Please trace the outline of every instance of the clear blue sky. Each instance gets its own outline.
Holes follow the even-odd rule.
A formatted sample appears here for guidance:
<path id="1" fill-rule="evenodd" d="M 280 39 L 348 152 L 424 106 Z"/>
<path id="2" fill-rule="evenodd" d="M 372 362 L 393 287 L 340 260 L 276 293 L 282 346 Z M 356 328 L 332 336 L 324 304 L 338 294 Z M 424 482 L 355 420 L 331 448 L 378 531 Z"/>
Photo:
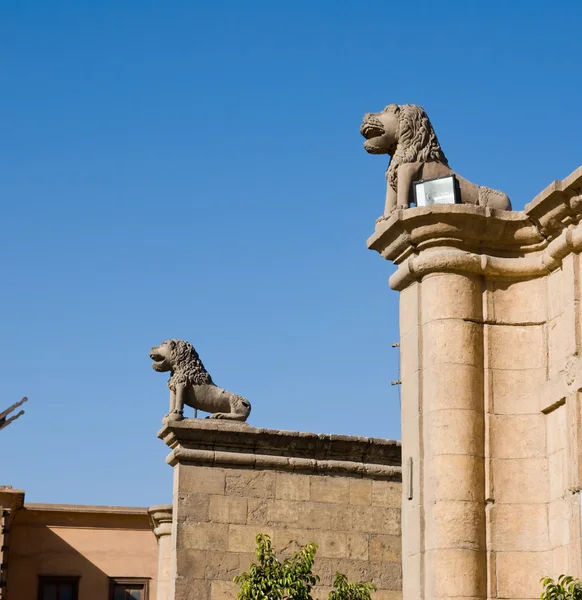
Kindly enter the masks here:
<path id="1" fill-rule="evenodd" d="M 364 245 L 383 207 L 385 158 L 366 155 L 358 131 L 362 114 L 394 102 L 423 104 L 432 120 L 451 165 L 468 179 L 507 191 L 518 210 L 554 179 L 561 179 L 582 163 L 580 4 L 571 2 L 406 2 L 369 1 L 221 2 L 123 0 L 47 1 L 5 0 L 0 11 L 1 68 L 0 233 L 2 287 L 0 331 L 0 408 L 28 394 L 27 414 L 0 434 L 0 483 L 26 489 L 28 501 L 146 505 L 171 501 L 171 468 L 164 463 L 168 448 L 155 437 L 168 404 L 167 376 L 152 372 L 148 348 L 172 336 L 193 341 L 217 384 L 246 395 L 254 405 L 250 422 L 255 426 L 395 438 L 400 437 L 398 392 L 389 382 L 397 378 L 398 298 L 386 283 L 393 268 Z"/>

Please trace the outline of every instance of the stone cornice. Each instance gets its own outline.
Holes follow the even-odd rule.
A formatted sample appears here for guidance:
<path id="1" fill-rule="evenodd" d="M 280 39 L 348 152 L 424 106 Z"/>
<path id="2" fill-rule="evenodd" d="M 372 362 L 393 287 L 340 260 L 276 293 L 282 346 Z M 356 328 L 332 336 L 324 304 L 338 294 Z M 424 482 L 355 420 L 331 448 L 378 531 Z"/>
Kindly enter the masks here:
<path id="1" fill-rule="evenodd" d="M 381 439 L 273 430 L 252 427 L 242 423 L 234 423 L 197 419 L 187 419 L 180 421 L 167 421 L 157 435 L 172 449 L 166 461 L 173 466 L 179 463 L 257 469 L 270 469 L 306 473 L 343 475 L 401 481 L 401 448 L 399 442 Z"/>
<path id="2" fill-rule="evenodd" d="M 582 216 L 582 166 L 562 181 L 555 182 L 540 194 L 521 212 L 498 211 L 470 205 L 442 205 L 393 211 L 391 217 L 379 219 L 374 234 L 368 239 L 368 247 L 398 265 L 398 271 L 389 279 L 392 289 L 401 290 L 413 282 L 432 272 L 459 272 L 498 278 L 526 279 L 540 276 L 560 267 L 563 258 L 569 253 L 582 251 L 582 227 L 579 223 Z"/>
<path id="3" fill-rule="evenodd" d="M 564 228 L 579 222 L 582 215 L 582 165 L 562 181 L 555 181 L 534 198 L 525 208 L 525 212 L 536 225 L 542 235 L 551 240 L 560 235 Z"/>
<path id="4" fill-rule="evenodd" d="M 171 505 L 157 505 L 149 508 L 148 511 L 153 528 L 153 531 L 157 538 L 171 534 L 172 518 L 173 510 Z"/>
<path id="5" fill-rule="evenodd" d="M 0 486 L 0 510 L 15 511 L 23 507 L 24 502 L 25 492 L 22 490 L 15 489 L 10 486 Z"/>

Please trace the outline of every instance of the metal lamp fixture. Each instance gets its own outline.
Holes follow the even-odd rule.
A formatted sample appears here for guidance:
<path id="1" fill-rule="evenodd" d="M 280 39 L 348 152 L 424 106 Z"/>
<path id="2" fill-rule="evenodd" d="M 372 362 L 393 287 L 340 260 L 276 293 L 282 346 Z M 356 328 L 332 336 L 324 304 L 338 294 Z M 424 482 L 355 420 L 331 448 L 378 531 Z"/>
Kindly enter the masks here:
<path id="1" fill-rule="evenodd" d="M 448 175 L 439 178 L 423 180 L 414 183 L 414 194 L 416 206 L 430 206 L 436 204 L 454 204 L 460 202 L 458 184 L 455 175 Z"/>

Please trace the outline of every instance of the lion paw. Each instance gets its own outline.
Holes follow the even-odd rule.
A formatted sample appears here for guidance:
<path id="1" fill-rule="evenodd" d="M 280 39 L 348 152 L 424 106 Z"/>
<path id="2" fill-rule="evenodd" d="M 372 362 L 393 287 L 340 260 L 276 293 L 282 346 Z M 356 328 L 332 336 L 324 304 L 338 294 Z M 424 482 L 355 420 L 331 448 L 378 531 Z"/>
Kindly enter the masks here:
<path id="1" fill-rule="evenodd" d="M 228 418 L 228 415 L 225 413 L 217 412 L 219 413 L 214 413 L 209 416 L 208 418 L 213 419 L 223 419 Z"/>

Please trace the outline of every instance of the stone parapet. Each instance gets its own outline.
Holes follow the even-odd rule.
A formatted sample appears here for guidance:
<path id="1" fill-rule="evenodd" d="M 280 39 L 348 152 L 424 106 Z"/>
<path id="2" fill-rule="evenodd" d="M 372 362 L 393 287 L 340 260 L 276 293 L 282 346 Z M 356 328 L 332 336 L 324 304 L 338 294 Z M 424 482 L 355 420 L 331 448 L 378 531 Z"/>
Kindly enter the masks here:
<path id="1" fill-rule="evenodd" d="M 381 439 L 255 428 L 243 423 L 200 419 L 187 419 L 180 421 L 167 421 L 157 435 L 172 449 L 166 461 L 173 466 L 179 463 L 195 464 L 207 466 L 230 466 L 257 469 L 273 469 L 292 472 L 320 474 L 339 474 L 397 481 L 401 480 L 401 450 L 399 442 Z"/>
<path id="2" fill-rule="evenodd" d="M 315 597 L 327 597 L 336 571 L 346 573 L 351 580 L 373 581 L 378 588 L 377 599 L 397 600 L 401 593 L 401 563 L 400 514 L 401 490 L 400 443 L 386 440 L 259 429 L 243 424 L 215 420 L 188 419 L 165 423 L 159 435 L 172 449 L 167 461 L 174 467 L 174 487 L 169 600 L 222 600 L 236 597 L 237 589 L 232 577 L 248 569 L 254 559 L 255 539 L 258 533 L 270 535 L 276 550 L 286 556 L 308 543 L 319 544 L 315 570 L 321 579 Z"/>

